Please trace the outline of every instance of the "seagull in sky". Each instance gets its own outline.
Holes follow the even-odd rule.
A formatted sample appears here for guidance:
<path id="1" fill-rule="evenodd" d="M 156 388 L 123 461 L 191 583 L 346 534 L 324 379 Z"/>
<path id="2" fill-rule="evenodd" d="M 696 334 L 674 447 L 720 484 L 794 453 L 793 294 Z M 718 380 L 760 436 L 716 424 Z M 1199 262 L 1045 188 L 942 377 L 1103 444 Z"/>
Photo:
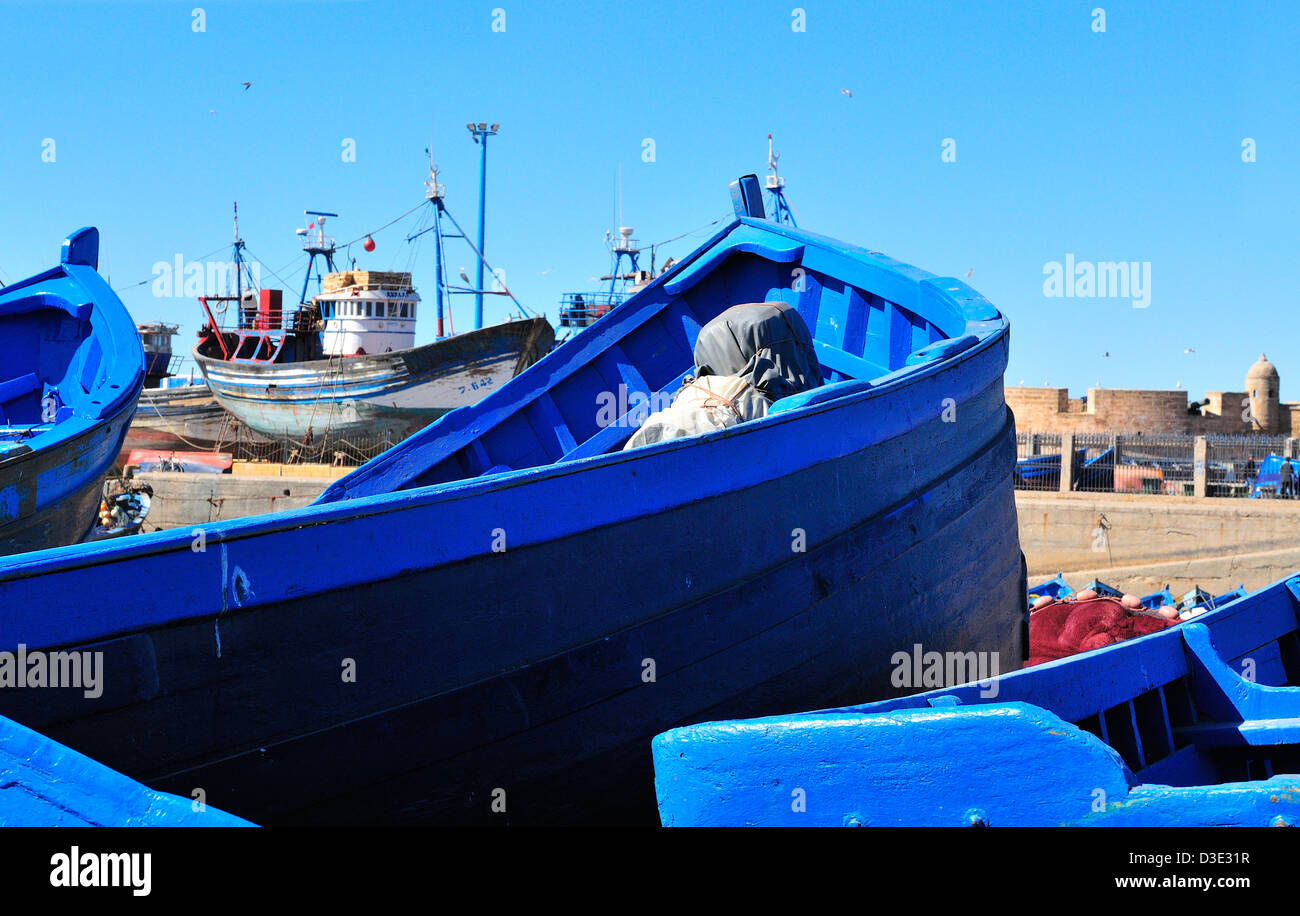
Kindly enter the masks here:
<path id="1" fill-rule="evenodd" d="M 468 286 L 471 282 L 468 276 L 464 267 L 459 268 L 459 274 L 462 279 Z"/>
<path id="2" fill-rule="evenodd" d="M 242 86 L 246 92 L 251 87 L 251 81 L 242 81 Z"/>
<path id="3" fill-rule="evenodd" d="M 852 91 L 846 88 L 841 88 L 840 93 L 851 98 L 853 95 Z"/>

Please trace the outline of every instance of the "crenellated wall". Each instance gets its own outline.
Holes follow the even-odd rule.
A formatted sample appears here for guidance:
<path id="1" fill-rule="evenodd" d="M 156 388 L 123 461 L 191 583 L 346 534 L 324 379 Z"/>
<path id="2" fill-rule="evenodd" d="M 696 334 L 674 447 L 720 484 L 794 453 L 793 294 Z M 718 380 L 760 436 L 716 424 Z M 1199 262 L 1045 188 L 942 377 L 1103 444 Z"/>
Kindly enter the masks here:
<path id="1" fill-rule="evenodd" d="M 1258 431 L 1250 424 L 1243 405 L 1247 395 L 1243 392 L 1208 392 L 1205 398 L 1210 403 L 1189 414 L 1188 392 L 1184 390 L 1146 390 L 1089 388 L 1086 399 L 1072 399 L 1065 388 L 1006 387 L 1006 402 L 1015 415 L 1017 429 L 1024 432 L 1176 433 L 1195 435 L 1218 434 L 1247 434 Z M 1300 404 L 1283 404 L 1277 434 L 1290 435 L 1294 421 L 1300 424 Z"/>

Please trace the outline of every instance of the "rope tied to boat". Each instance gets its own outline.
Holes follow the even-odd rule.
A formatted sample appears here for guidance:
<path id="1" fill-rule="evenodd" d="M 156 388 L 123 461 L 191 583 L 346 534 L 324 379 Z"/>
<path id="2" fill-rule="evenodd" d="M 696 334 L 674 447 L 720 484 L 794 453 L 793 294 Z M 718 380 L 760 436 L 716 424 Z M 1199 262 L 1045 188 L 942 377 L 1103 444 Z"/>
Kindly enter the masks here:
<path id="1" fill-rule="evenodd" d="M 698 383 L 697 379 L 688 379 L 682 388 L 693 388 L 706 394 L 704 400 L 697 406 L 705 408 L 725 407 L 731 410 L 739 421 L 743 421 L 746 417 L 737 405 L 735 400 Z M 742 380 L 742 385 L 737 395 L 752 387 L 749 383 Z"/>

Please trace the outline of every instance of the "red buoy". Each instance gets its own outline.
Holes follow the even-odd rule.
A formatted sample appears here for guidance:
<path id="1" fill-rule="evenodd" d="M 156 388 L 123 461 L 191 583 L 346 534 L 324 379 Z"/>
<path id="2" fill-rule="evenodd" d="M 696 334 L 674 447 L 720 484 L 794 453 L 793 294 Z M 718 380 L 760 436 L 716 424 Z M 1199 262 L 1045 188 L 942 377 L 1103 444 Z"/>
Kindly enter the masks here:
<path id="1" fill-rule="evenodd" d="M 368 252 L 373 252 L 377 246 L 371 237 L 367 236 L 367 237 L 363 245 L 364 250 Z"/>

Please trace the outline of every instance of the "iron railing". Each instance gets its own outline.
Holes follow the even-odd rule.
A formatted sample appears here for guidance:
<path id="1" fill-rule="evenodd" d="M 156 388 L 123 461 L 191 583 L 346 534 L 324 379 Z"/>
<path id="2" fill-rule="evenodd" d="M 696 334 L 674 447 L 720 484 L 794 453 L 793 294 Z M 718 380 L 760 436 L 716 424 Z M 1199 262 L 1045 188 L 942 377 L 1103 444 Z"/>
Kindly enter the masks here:
<path id="1" fill-rule="evenodd" d="M 1073 433 L 1074 454 L 1070 490 L 1082 491 L 1196 496 L 1198 462 L 1203 461 L 1205 496 L 1239 497 L 1276 495 L 1277 487 L 1268 475 L 1260 476 L 1267 458 L 1274 455 L 1270 468 L 1278 463 L 1278 456 L 1287 455 L 1288 438 L 1280 436 L 1250 435 L 1222 435 Z M 1017 433 L 1017 464 L 1014 479 L 1017 490 L 1060 491 L 1061 458 L 1063 437 L 1060 433 Z M 1300 479 L 1300 459 L 1296 459 L 1297 479 Z"/>

